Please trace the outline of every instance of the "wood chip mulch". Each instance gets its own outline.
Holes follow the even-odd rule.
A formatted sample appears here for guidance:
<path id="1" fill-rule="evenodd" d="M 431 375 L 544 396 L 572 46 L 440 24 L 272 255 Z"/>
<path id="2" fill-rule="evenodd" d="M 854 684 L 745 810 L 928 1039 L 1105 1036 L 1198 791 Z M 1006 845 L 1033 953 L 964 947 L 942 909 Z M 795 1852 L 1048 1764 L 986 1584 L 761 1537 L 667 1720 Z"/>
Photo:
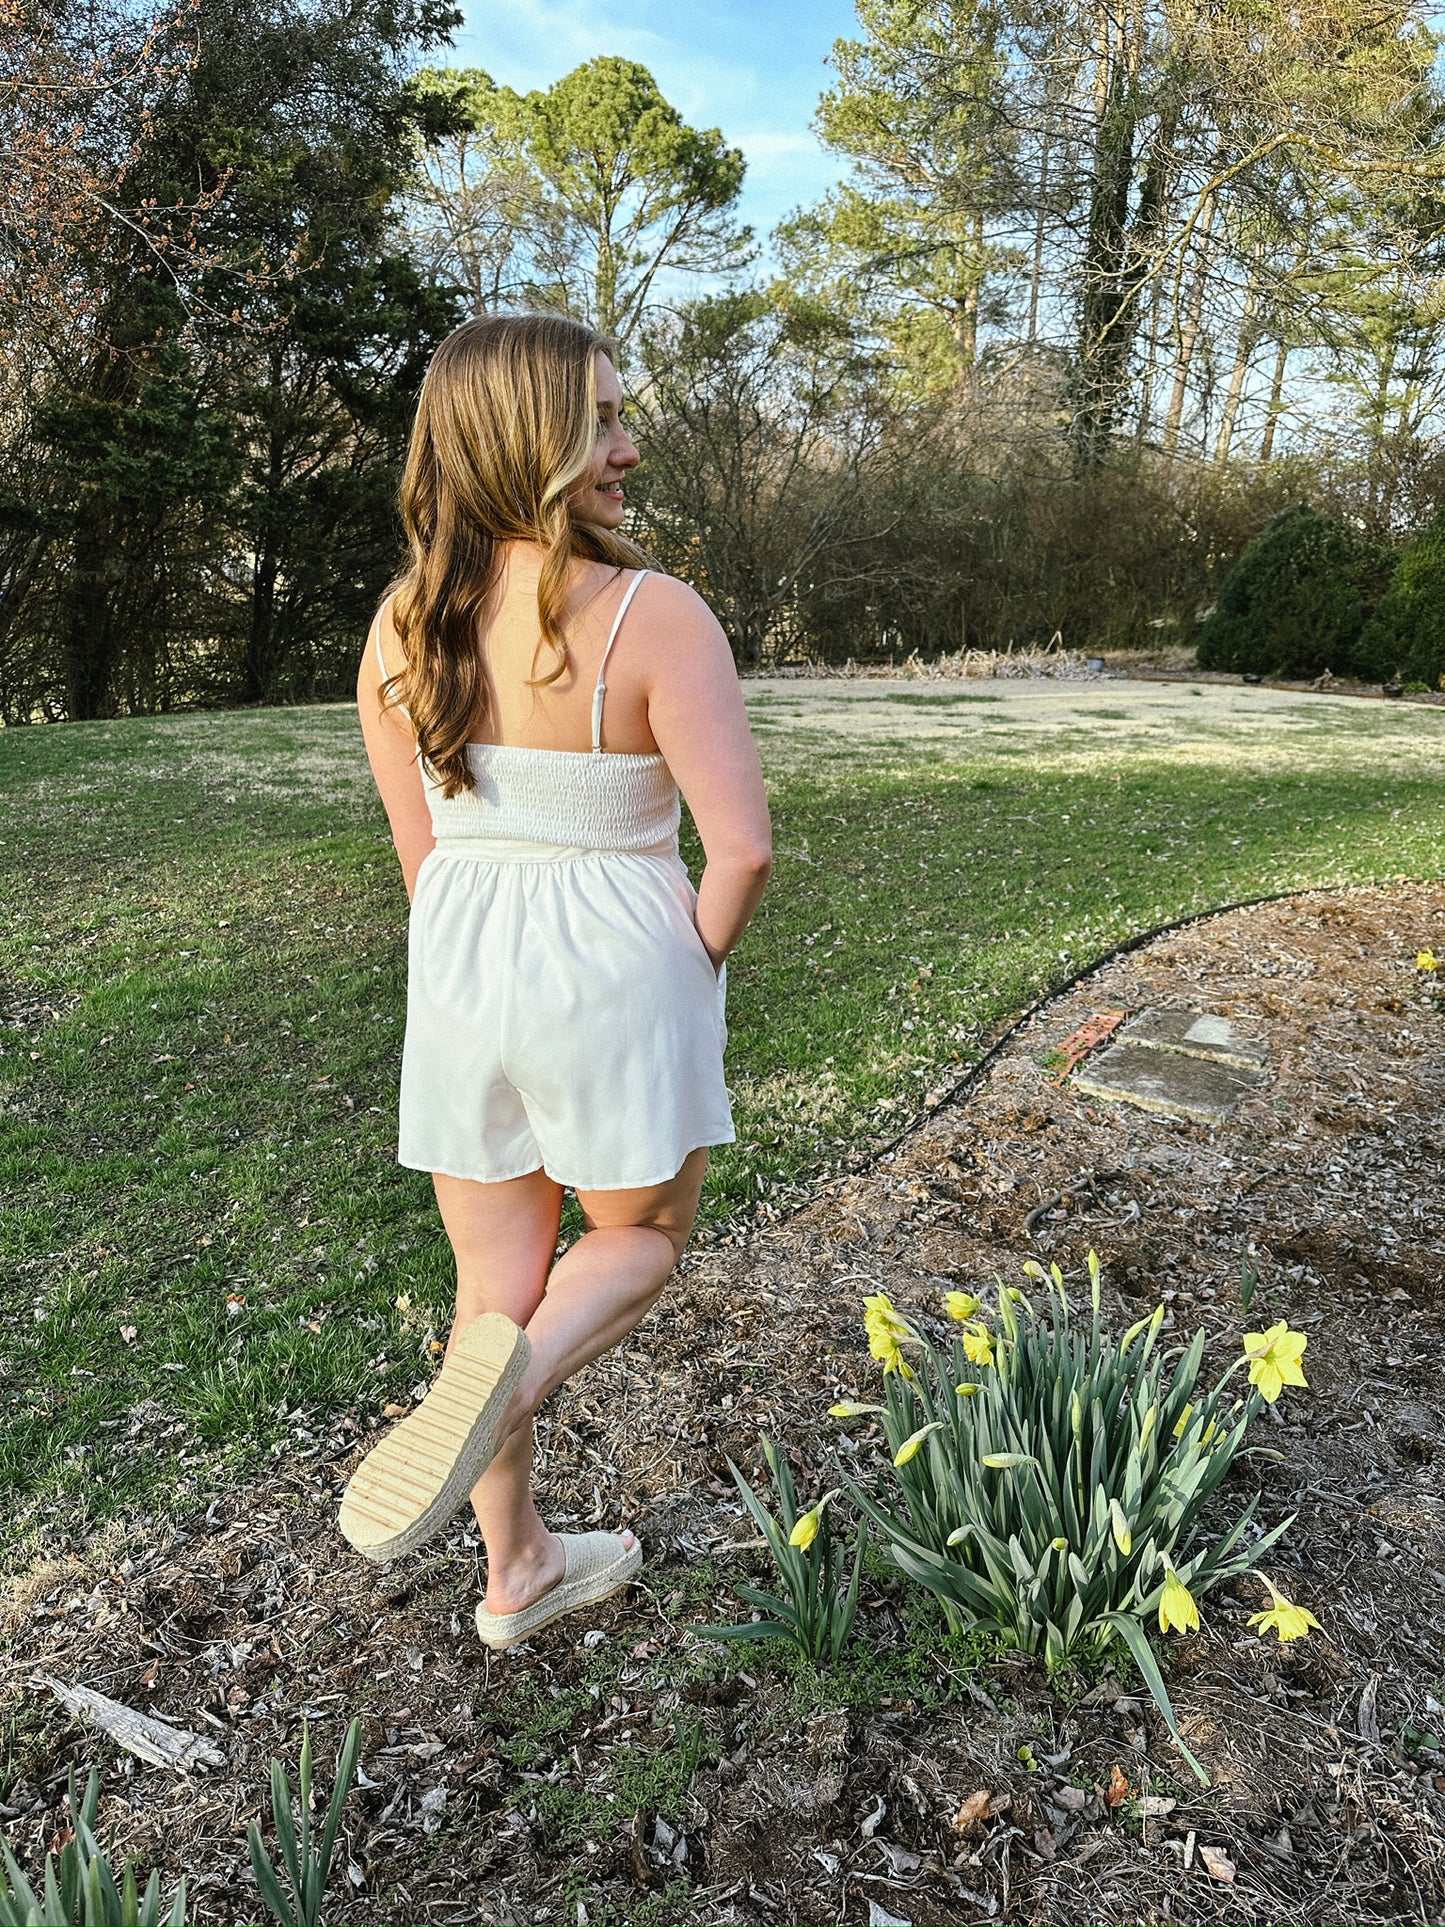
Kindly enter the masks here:
<path id="1" fill-rule="evenodd" d="M 671 1293 L 625 1346 L 569 1386 L 540 1426 L 543 1507 L 553 1525 L 633 1524 L 648 1549 L 643 1581 L 622 1601 L 563 1622 L 504 1660 L 482 1653 L 469 1622 L 482 1577 L 476 1537 L 460 1526 L 427 1553 L 380 1571 L 356 1561 L 333 1528 L 338 1490 L 382 1416 L 350 1413 L 308 1426 L 271 1474 L 175 1527 L 134 1520 L 50 1553 L 8 1588 L 0 1707 L 20 1771 L 0 1820 L 30 1863 L 56 1832 L 67 1765 L 97 1759 L 103 1770 L 102 1832 L 149 1864 L 190 1872 L 194 1920 L 258 1919 L 244 1841 L 273 1752 L 293 1762 L 304 1712 L 328 1760 L 349 1713 L 365 1718 L 364 1783 L 351 1804 L 328 1918 L 335 1922 L 1242 1922 L 1383 1923 L 1445 1920 L 1445 1446 L 1441 1433 L 1445 1300 L 1445 997 L 1415 952 L 1445 953 L 1445 884 L 1299 895 L 1201 922 L 1112 963 L 1034 1015 L 966 1099 L 943 1103 L 876 1167 L 833 1184 L 790 1218 L 690 1254 Z M 1287 1392 L 1259 1432 L 1283 1461 L 1245 1460 L 1228 1482 L 1229 1517 L 1258 1485 L 1264 1522 L 1298 1515 L 1268 1569 L 1325 1631 L 1282 1648 L 1245 1627 L 1264 1595 L 1253 1580 L 1208 1596 L 1201 1635 L 1167 1643 L 1174 1705 L 1213 1785 L 1197 1786 L 1126 1668 L 1050 1686 L 1035 1663 L 1003 1654 L 943 1695 L 832 1696 L 826 1675 L 803 1697 L 752 1648 L 739 1664 L 696 1656 L 689 1621 L 741 1617 L 725 1581 L 760 1569 L 724 1461 L 757 1467 L 760 1430 L 787 1442 L 804 1483 L 824 1480 L 837 1435 L 826 1405 L 873 1391 L 858 1301 L 874 1289 L 927 1316 L 945 1285 L 1016 1281 L 1031 1254 L 1079 1278 L 1090 1247 L 1104 1260 L 1108 1313 L 1122 1326 L 1163 1297 L 1174 1336 L 1205 1326 L 1218 1365 L 1234 1356 L 1241 1331 L 1284 1317 L 1308 1334 L 1308 1391 Z M 1269 1077 L 1215 1132 L 1050 1087 L 1042 1059 L 1096 1010 L 1149 1004 L 1223 1014 L 1269 1049 Z M 42 1672 L 202 1730 L 228 1754 L 227 1768 L 187 1778 L 119 1756 L 35 1683 Z M 677 1743 L 691 1720 L 703 1759 L 678 1810 L 663 1818 L 626 1804 L 627 1760 Z M 859 1632 L 883 1656 L 905 1638 L 914 1595 L 879 1577 L 866 1586 Z M 556 1800 L 569 1789 L 607 1807 L 585 1840 L 558 1833 Z M 587 1698 L 602 1647 L 616 1660 L 606 1697 Z M 516 1743 L 523 1702 L 536 1740 L 524 1765 Z M 1247 1316 L 1239 1297 L 1246 1262 L 1260 1280 Z"/>

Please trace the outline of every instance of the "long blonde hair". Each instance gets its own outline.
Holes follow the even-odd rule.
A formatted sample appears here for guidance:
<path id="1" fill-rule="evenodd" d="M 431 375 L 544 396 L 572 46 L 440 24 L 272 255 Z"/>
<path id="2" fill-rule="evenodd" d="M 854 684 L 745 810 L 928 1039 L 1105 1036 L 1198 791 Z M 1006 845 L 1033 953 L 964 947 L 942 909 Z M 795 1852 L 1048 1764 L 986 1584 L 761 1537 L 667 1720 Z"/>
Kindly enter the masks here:
<path id="1" fill-rule="evenodd" d="M 497 575 L 501 542 L 529 541 L 546 552 L 537 590 L 541 637 L 553 652 L 553 666 L 534 681 L 547 684 L 564 674 L 570 660 L 560 625 L 572 557 L 645 567 L 646 555 L 625 536 L 572 517 L 567 494 L 590 472 L 598 430 L 595 356 L 615 353 L 612 343 L 584 324 L 561 315 L 521 313 L 467 321 L 440 344 L 424 378 L 401 488 L 401 510 L 412 558 L 394 588 L 393 619 L 407 666 L 383 685 L 383 704 L 404 703 L 415 731 L 420 756 L 450 798 L 474 783 L 465 752 L 474 721 L 487 707 L 487 689 L 480 635 L 481 611 Z"/>

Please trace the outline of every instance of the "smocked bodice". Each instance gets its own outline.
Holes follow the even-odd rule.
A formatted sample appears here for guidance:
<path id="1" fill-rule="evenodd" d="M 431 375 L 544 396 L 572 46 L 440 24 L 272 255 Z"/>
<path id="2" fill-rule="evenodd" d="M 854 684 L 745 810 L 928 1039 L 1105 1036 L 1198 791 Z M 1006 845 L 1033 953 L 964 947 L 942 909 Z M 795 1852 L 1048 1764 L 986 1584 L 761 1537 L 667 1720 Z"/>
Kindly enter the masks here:
<path id="1" fill-rule="evenodd" d="M 440 847 L 455 839 L 497 839 L 600 851 L 652 853 L 675 849 L 681 813 L 678 788 L 661 754 L 568 752 L 472 742 L 466 747 L 475 787 L 448 799 L 428 775 L 426 784 L 434 832 Z"/>

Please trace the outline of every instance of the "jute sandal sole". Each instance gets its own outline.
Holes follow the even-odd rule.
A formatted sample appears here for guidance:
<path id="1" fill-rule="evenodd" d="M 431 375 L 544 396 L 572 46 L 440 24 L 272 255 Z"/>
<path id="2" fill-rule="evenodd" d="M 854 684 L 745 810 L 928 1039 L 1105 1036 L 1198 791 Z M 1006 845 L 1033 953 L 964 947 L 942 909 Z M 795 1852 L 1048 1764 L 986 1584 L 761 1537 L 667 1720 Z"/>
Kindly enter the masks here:
<path id="1" fill-rule="evenodd" d="M 639 1569 L 643 1557 L 640 1542 L 623 1549 L 616 1534 L 601 1532 L 579 1535 L 559 1535 L 568 1559 L 563 1579 L 531 1605 L 511 1614 L 494 1614 L 480 1603 L 476 1610 L 476 1627 L 483 1644 L 496 1651 L 503 1651 L 527 1639 L 564 1614 L 601 1602 L 627 1585 Z"/>
<path id="2" fill-rule="evenodd" d="M 497 1427 L 530 1362 L 531 1346 L 524 1331 L 501 1313 L 484 1313 L 461 1336 L 419 1408 L 395 1425 L 358 1466 L 343 1495 L 339 1521 L 344 1536 L 364 1556 L 381 1563 L 416 1549 L 452 1520 L 497 1452 Z"/>

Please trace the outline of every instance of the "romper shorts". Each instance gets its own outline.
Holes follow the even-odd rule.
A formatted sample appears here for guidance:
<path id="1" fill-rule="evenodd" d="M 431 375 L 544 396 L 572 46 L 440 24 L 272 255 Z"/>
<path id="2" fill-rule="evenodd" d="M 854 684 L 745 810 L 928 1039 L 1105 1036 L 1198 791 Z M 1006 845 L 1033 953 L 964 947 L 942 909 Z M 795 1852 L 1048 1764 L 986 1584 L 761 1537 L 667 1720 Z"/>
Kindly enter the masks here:
<path id="1" fill-rule="evenodd" d="M 717 975 L 693 922 L 695 892 L 679 856 L 567 848 L 500 838 L 442 838 L 421 865 L 410 918 L 408 1004 L 400 1099 L 399 1162 L 408 1167 L 483 1182 L 500 1182 L 540 1170 L 576 1191 L 642 1188 L 671 1180 L 692 1150 L 736 1139 L 723 1070 L 725 974 Z"/>

